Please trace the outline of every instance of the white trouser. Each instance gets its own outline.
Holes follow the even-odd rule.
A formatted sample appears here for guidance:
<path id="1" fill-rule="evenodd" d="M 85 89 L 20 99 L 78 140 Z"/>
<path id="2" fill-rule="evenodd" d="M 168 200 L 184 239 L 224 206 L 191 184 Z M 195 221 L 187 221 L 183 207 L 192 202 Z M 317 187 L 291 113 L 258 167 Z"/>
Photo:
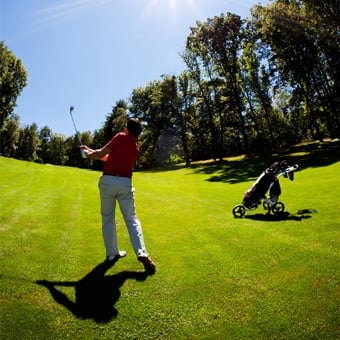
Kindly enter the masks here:
<path id="1" fill-rule="evenodd" d="M 141 224 L 136 215 L 134 192 L 131 178 L 103 175 L 100 179 L 98 185 L 100 191 L 102 226 L 102 233 L 107 256 L 116 256 L 119 252 L 116 229 L 115 213 L 116 201 L 119 202 L 120 209 L 127 227 L 131 243 L 137 256 L 148 256 L 145 246 Z"/>

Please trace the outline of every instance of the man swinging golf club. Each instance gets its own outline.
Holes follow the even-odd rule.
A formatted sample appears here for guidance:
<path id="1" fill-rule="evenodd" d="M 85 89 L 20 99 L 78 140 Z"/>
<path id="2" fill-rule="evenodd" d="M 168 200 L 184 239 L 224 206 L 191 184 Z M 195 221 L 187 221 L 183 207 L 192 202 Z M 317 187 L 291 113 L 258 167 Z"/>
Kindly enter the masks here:
<path id="1" fill-rule="evenodd" d="M 103 170 L 103 174 L 100 178 L 98 186 L 100 193 L 103 238 L 106 251 L 106 261 L 115 261 L 122 257 L 126 256 L 126 251 L 119 251 L 117 237 L 115 217 L 116 200 L 118 202 L 129 234 L 130 240 L 138 259 L 144 266 L 145 270 L 151 274 L 155 273 L 156 267 L 146 251 L 141 224 L 137 217 L 135 206 L 134 189 L 132 183 L 132 171 L 139 154 L 138 137 L 142 131 L 142 126 L 138 119 L 130 118 L 127 123 L 127 127 L 124 132 L 117 133 L 107 144 L 100 149 L 94 150 L 82 144 L 79 149 L 87 154 L 87 157 L 93 160 L 101 160 L 105 161 Z"/>

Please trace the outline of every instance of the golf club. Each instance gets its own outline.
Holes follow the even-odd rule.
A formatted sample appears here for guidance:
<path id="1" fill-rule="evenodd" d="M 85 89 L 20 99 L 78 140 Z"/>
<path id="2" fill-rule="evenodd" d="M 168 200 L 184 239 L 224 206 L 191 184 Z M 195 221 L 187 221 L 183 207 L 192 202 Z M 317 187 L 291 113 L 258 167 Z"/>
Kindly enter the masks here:
<path id="1" fill-rule="evenodd" d="M 73 125 L 75 129 L 76 135 L 78 138 L 78 139 L 80 146 L 83 145 L 81 139 L 79 132 L 77 129 L 72 113 L 72 112 L 74 109 L 74 107 L 72 106 L 70 106 L 70 114 L 73 124 Z M 83 158 L 87 158 L 87 154 L 86 150 L 81 150 L 81 154 Z"/>

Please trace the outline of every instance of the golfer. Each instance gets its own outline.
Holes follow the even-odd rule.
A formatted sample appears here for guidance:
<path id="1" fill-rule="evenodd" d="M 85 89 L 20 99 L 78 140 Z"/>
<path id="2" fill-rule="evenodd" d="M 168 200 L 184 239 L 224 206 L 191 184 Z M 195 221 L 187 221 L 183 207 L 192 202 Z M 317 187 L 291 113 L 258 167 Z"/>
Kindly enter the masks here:
<path id="1" fill-rule="evenodd" d="M 117 133 L 105 146 L 100 149 L 94 150 L 84 145 L 80 146 L 81 150 L 85 150 L 88 158 L 94 160 L 104 160 L 103 174 L 100 178 L 98 186 L 100 193 L 102 224 L 102 231 L 104 243 L 106 251 L 106 261 L 114 261 L 127 255 L 125 251 L 119 251 L 117 237 L 115 215 L 116 201 L 118 201 L 129 234 L 130 240 L 139 261 L 143 264 L 146 271 L 150 273 L 155 273 L 156 268 L 154 263 L 149 256 L 145 247 L 143 234 L 140 221 L 137 218 L 135 206 L 134 189 L 132 183 L 132 172 L 139 154 L 138 137 L 142 131 L 142 126 L 138 119 L 132 118 L 127 121 L 127 127 L 124 132 Z"/>

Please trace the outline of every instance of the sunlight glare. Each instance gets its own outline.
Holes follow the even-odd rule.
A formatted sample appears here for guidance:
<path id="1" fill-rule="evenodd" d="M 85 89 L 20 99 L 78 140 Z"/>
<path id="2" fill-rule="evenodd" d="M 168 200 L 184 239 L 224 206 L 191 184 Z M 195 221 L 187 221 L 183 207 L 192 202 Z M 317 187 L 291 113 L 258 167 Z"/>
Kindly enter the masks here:
<path id="1" fill-rule="evenodd" d="M 178 18 L 180 11 L 185 12 L 183 11 L 188 10 L 185 6 L 189 8 L 189 9 L 193 11 L 198 12 L 198 7 L 195 0 L 150 0 L 148 4 L 142 13 L 140 18 L 144 19 L 149 16 L 155 14 L 166 13 L 169 26 L 173 29 L 177 28 L 176 27 L 176 22 Z M 166 2 L 166 8 L 164 6 Z"/>

